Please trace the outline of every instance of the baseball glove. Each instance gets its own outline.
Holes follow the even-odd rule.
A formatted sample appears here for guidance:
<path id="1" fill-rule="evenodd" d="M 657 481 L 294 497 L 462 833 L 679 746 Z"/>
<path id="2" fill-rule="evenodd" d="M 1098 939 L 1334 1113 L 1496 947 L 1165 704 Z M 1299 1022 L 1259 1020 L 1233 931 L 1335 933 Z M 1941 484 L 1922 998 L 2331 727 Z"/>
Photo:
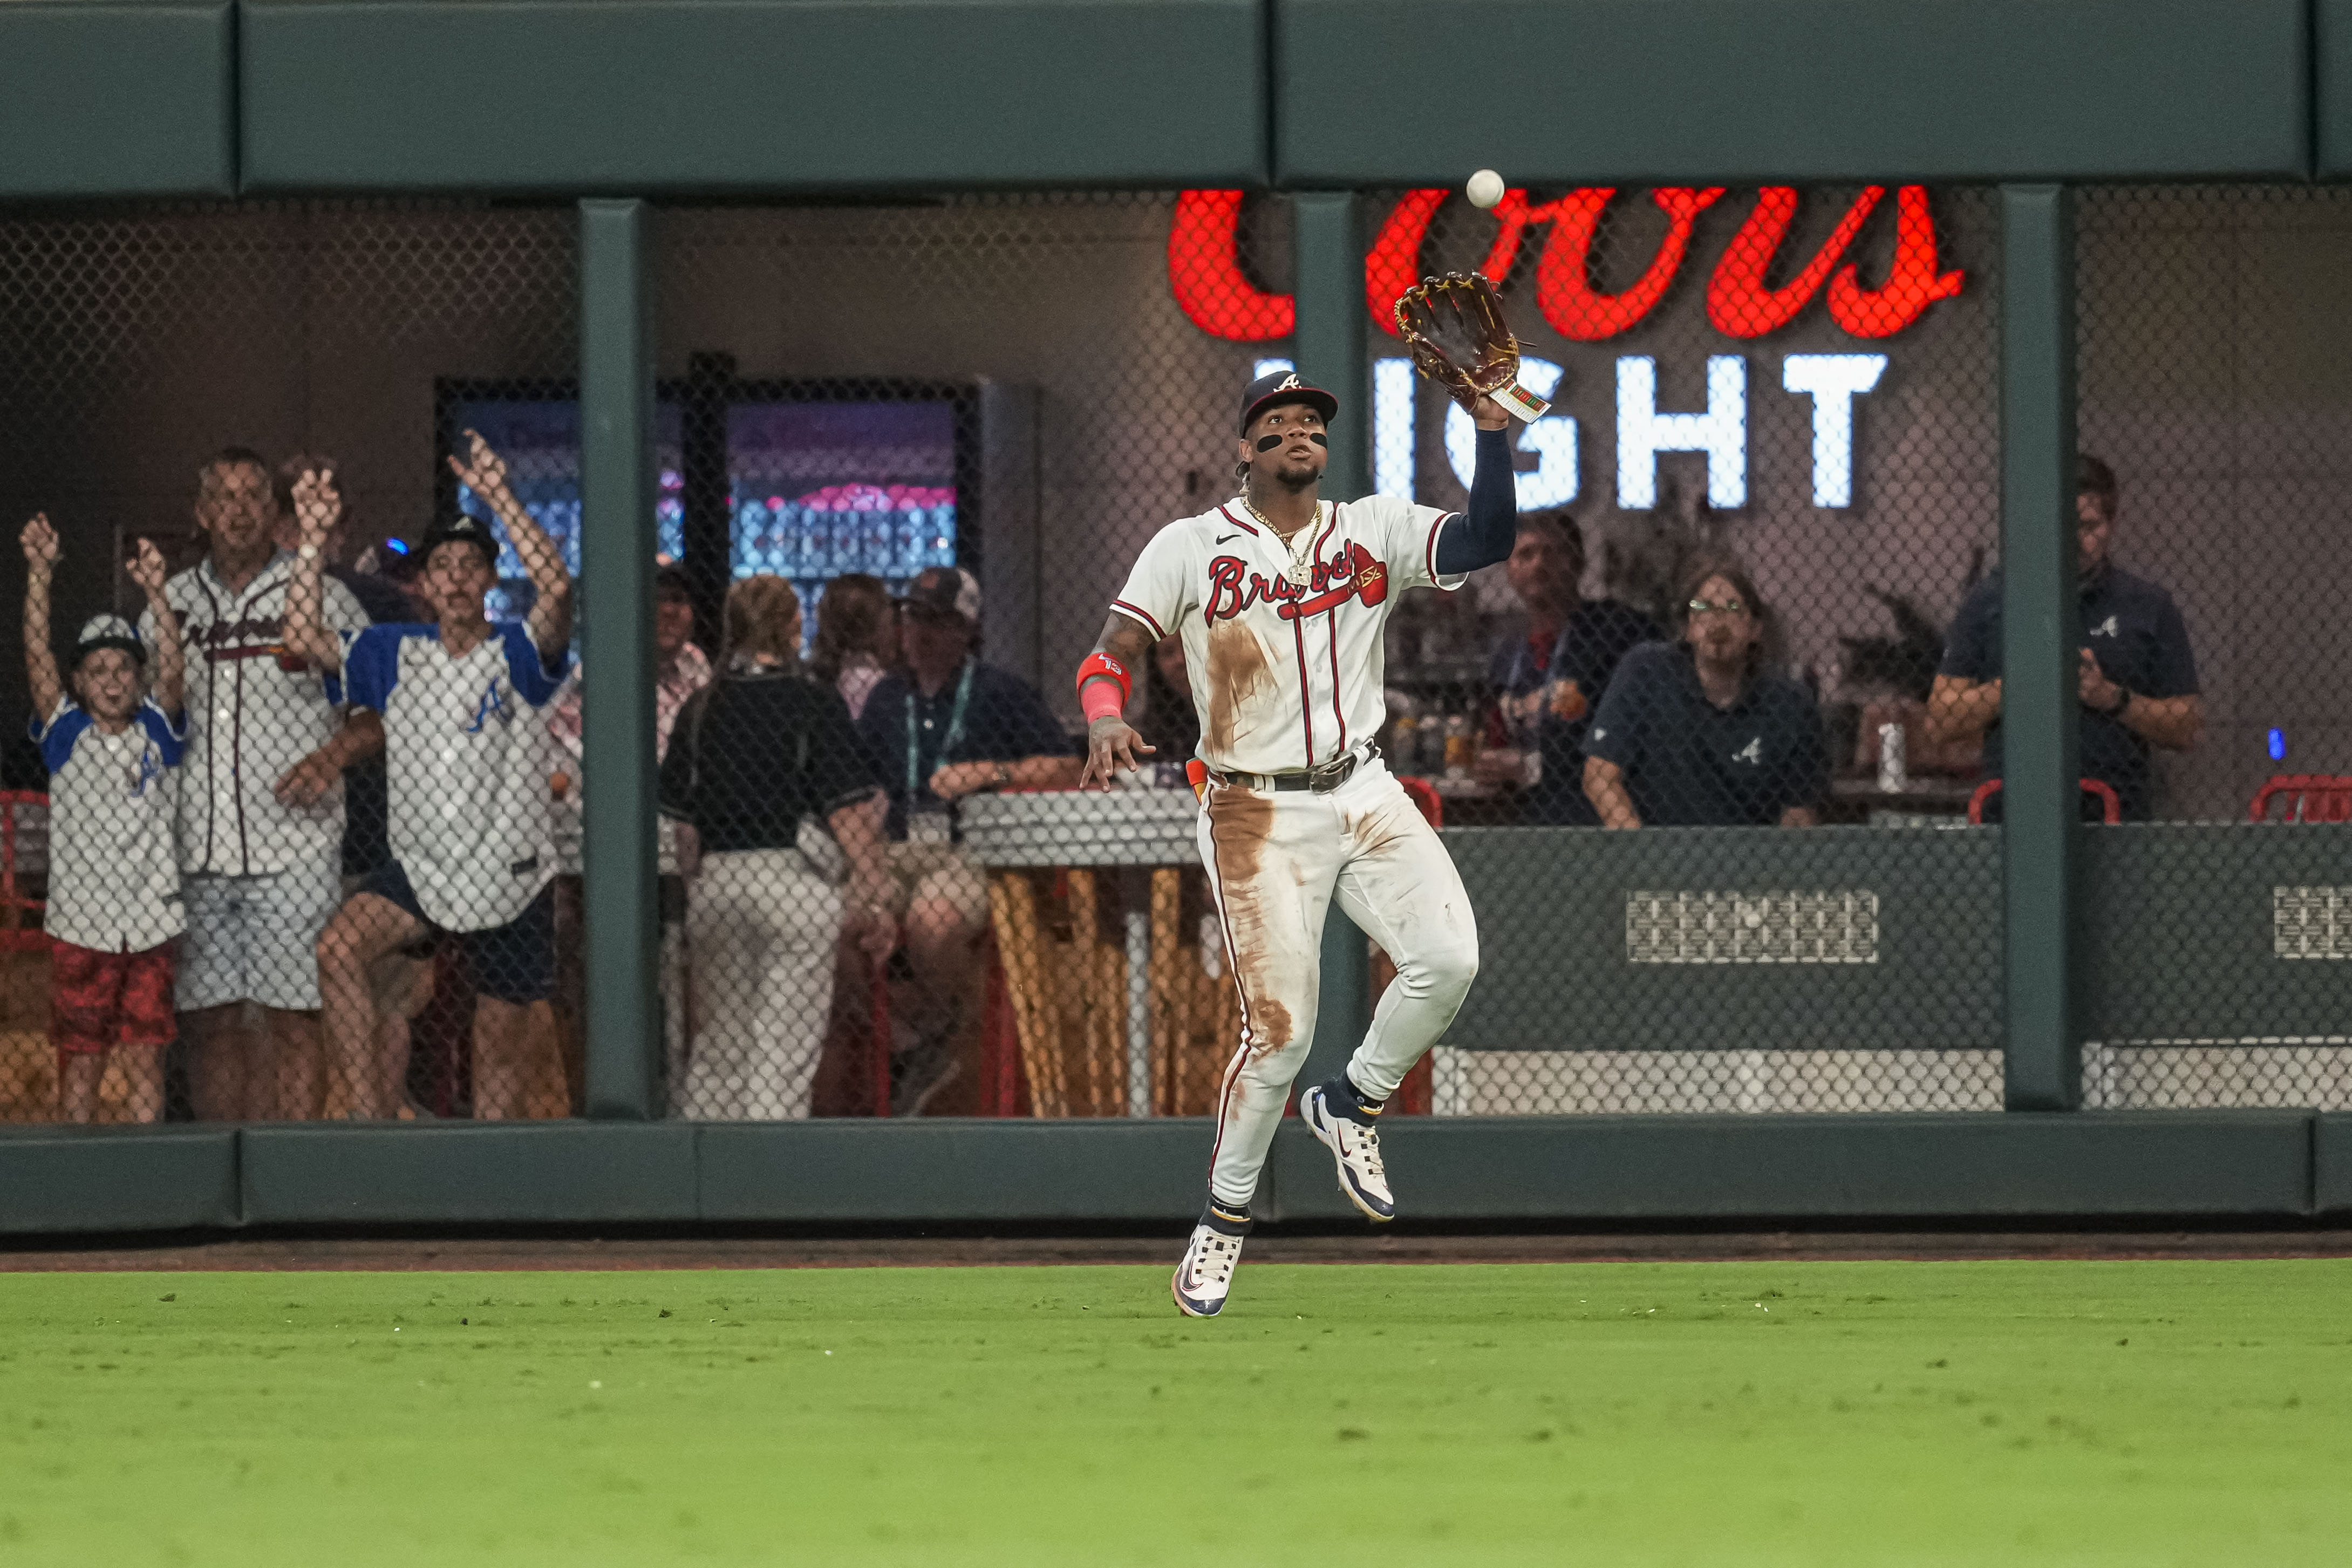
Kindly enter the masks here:
<path id="1" fill-rule="evenodd" d="M 1482 396 L 1493 396 L 1509 413 L 1525 421 L 1539 417 L 1550 405 L 1517 386 L 1520 346 L 1504 321 L 1494 285 L 1481 274 L 1451 272 L 1425 279 L 1404 291 L 1394 307 L 1395 320 L 1421 372 L 1444 387 L 1465 409 L 1473 408 Z"/>

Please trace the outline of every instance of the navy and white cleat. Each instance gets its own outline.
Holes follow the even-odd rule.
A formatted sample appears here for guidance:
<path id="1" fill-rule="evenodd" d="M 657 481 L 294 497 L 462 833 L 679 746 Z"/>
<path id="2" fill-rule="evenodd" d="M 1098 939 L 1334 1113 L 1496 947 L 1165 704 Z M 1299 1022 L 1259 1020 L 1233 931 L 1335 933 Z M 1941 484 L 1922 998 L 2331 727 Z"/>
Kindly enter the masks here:
<path id="1" fill-rule="evenodd" d="M 1327 1086 L 1318 1085 L 1300 1094 L 1299 1115 L 1315 1136 L 1333 1152 L 1339 1187 L 1359 1210 L 1374 1222 L 1386 1222 L 1394 1218 L 1395 1207 L 1380 1152 L 1377 1130 L 1334 1108 Z"/>
<path id="2" fill-rule="evenodd" d="M 1218 1315 L 1228 1298 L 1246 1229 L 1246 1222 L 1223 1228 L 1205 1217 L 1195 1228 L 1171 1283 L 1171 1292 L 1180 1311 L 1190 1317 L 1204 1318 Z"/>

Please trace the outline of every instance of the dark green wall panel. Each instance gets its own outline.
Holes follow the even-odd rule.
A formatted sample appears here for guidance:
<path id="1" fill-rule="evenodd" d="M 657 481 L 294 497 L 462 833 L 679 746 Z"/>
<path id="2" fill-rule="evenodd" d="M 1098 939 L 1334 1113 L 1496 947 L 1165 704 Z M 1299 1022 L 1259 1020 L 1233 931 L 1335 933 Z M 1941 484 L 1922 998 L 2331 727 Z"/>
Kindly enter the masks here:
<path id="1" fill-rule="evenodd" d="M 244 1215 L 246 1224 L 539 1223 L 684 1220 L 694 1216 L 694 1130 L 682 1124 L 539 1122 L 436 1125 L 315 1126 L 269 1125 L 241 1132 Z"/>
<path id="2" fill-rule="evenodd" d="M 1270 0 L 1276 8 L 1276 178 L 1300 188 L 1362 184 L 1457 184 L 1477 167 L 1493 165 L 1515 184 L 1741 183 L 1786 179 L 1970 180 L 2214 176 L 2297 178 L 2310 167 L 2305 0 L 1491 0 L 1473 7 L 1447 0 Z"/>
<path id="3" fill-rule="evenodd" d="M 2322 1115 L 2314 1119 L 2314 1211 L 2322 1215 L 2352 1216 L 2352 1114 Z"/>
<path id="4" fill-rule="evenodd" d="M 1478 915 L 1482 971 L 1446 1039 L 1473 1049 L 1621 1049 L 1642 1045 L 1746 1049 L 1845 1047 L 1990 1048 L 2000 1044 L 2000 841 L 1997 830 L 1945 831 L 1830 827 L 1799 833 L 1670 827 L 1633 833 L 1516 828 L 1449 830 L 1444 836 Z M 1878 894 L 1879 959 L 1874 963 L 1636 963 L 1627 960 L 1626 895 L 1634 890 L 1741 892 L 1866 889 Z"/>
<path id="5" fill-rule="evenodd" d="M 794 0 L 680 5 L 652 0 L 247 0 L 243 9 L 242 106 L 246 189 L 260 192 L 323 188 L 613 191 L 649 197 L 685 192 L 926 189 L 964 185 L 1115 185 L 1262 184 L 1265 177 L 1263 31 L 1255 0 L 880 0 L 855 5 Z"/>
<path id="6" fill-rule="evenodd" d="M 2273 945 L 2274 888 L 2341 885 L 2352 862 L 2352 827 L 2339 825 L 2245 826 L 2132 826 L 2087 833 L 2080 838 L 2081 897 L 2087 934 L 2079 951 L 2084 1037 L 2102 1041 L 2268 1038 L 2342 1035 L 2352 1017 L 2352 964 L 2338 961 L 2281 958 Z"/>
<path id="7" fill-rule="evenodd" d="M 1113 1221 L 1163 1220 L 1181 1229 L 1204 1202 L 1213 1131 L 1204 1118 L 1142 1121 L 864 1121 L 701 1126 L 698 1131 L 699 1213 L 709 1220 L 803 1222 Z"/>
<path id="8" fill-rule="evenodd" d="M 238 1222 L 237 1133 L 226 1128 L 12 1129 L 0 1133 L 0 1234 L 174 1229 L 233 1226 Z"/>
<path id="9" fill-rule="evenodd" d="M 1587 1119 L 1396 1119 L 1382 1127 L 1383 1156 L 1403 1216 L 1446 1221 L 1979 1216 L 2299 1215 L 2308 1212 L 2311 1175 L 2308 1113 L 2283 1111 L 1875 1116 L 1597 1117 Z M 1274 1155 L 1283 1220 L 1340 1218 L 1355 1213 L 1338 1191 L 1329 1155 L 1303 1128 L 1286 1122 Z"/>
<path id="10" fill-rule="evenodd" d="M 20 2 L 0 5 L 0 199 L 105 196 L 226 195 L 235 193 L 234 9 L 227 0 L 131 4 Z"/>
<path id="11" fill-rule="evenodd" d="M 2316 173 L 2325 179 L 2352 178 L 2352 0 L 2311 0 L 2313 8 L 2315 160 Z"/>

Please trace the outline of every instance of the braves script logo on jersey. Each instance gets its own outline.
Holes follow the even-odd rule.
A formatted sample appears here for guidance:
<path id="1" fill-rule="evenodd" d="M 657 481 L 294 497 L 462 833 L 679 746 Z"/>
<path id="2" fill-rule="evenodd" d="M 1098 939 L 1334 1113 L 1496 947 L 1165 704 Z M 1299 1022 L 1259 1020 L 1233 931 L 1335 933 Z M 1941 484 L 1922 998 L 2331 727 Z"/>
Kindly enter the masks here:
<path id="1" fill-rule="evenodd" d="M 1260 602 L 1276 604 L 1277 616 L 1286 620 L 1304 620 L 1335 608 L 1354 596 L 1370 607 L 1383 603 L 1387 591 L 1387 569 L 1360 544 L 1351 542 L 1328 561 L 1317 559 L 1308 586 L 1303 588 L 1278 575 L 1270 581 L 1261 573 L 1249 571 L 1247 563 L 1233 555 L 1217 555 L 1208 563 L 1209 589 L 1203 606 L 1204 622 L 1211 624 L 1237 616 Z"/>

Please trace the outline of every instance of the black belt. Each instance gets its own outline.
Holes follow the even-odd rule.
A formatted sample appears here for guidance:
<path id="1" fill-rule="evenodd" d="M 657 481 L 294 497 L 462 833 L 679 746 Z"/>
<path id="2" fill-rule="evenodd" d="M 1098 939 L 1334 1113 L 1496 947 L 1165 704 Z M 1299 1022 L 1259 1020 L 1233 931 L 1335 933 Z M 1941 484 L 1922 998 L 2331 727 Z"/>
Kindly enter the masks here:
<path id="1" fill-rule="evenodd" d="M 1211 774 L 1220 784 L 1239 786 L 1259 792 L 1309 791 L 1313 793 L 1330 793 L 1349 781 L 1360 763 L 1378 754 L 1378 747 L 1368 745 L 1358 752 L 1353 752 L 1317 768 L 1270 774 L 1233 772 Z"/>

